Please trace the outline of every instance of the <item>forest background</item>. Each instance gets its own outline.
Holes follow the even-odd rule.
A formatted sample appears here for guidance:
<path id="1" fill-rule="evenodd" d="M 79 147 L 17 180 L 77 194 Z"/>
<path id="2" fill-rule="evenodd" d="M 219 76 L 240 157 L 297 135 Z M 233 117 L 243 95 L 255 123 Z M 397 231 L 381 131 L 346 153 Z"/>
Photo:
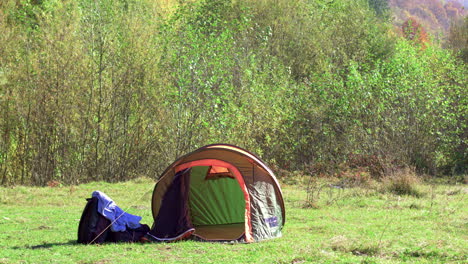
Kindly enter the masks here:
<path id="1" fill-rule="evenodd" d="M 178 156 L 207 144 L 218 142 L 235 144 L 257 153 L 282 177 L 298 171 L 312 175 L 360 178 L 379 178 L 399 170 L 411 169 L 427 175 L 456 177 L 467 174 L 467 98 L 468 22 L 466 14 L 467 1 L 337 0 L 273 0 L 251 1 L 207 0 L 202 1 L 144 0 L 2 0 L 0 7 L 0 185 L 45 185 L 55 182 L 73 184 L 102 180 L 114 182 L 145 176 L 154 178 Z"/>

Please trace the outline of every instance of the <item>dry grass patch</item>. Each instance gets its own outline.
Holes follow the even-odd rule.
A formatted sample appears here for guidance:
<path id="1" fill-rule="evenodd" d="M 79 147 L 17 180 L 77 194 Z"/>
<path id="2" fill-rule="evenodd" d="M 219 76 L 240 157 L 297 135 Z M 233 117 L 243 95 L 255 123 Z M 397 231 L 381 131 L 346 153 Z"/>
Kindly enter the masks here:
<path id="1" fill-rule="evenodd" d="M 398 195 L 408 195 L 413 196 L 418 198 L 423 196 L 423 192 L 419 188 L 418 186 L 421 182 L 421 180 L 415 172 L 414 169 L 409 168 L 405 168 L 389 175 L 383 178 L 382 183 L 382 192 L 389 192 Z"/>
<path id="2" fill-rule="evenodd" d="M 330 242 L 331 248 L 335 251 L 339 251 L 347 253 L 351 253 L 356 256 L 377 256 L 380 252 L 380 246 L 375 243 L 371 243 L 363 241 L 360 241 L 356 239 L 350 239 L 345 236 L 341 235 L 332 238 Z"/>

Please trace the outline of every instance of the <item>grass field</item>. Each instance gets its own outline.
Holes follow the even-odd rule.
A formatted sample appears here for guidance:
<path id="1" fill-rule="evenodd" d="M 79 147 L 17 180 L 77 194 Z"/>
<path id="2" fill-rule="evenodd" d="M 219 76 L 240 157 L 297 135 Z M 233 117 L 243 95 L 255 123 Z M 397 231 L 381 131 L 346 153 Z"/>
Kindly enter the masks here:
<path id="1" fill-rule="evenodd" d="M 95 190 L 103 191 L 116 201 L 119 206 L 131 213 L 143 216 L 142 223 L 152 224 L 150 200 L 154 182 L 148 179 L 139 179 L 134 181 L 114 184 L 98 182 L 76 186 L 0 188 L 0 263 L 402 263 L 468 263 L 468 220 L 466 195 L 468 188 L 464 185 L 418 184 L 418 195 L 398 195 L 383 190 L 382 184 L 376 183 L 364 187 L 334 188 L 327 185 L 334 180 L 323 180 L 315 183 L 307 196 L 306 184 L 282 184 L 286 206 L 286 222 L 282 238 L 250 244 L 228 244 L 187 241 L 174 243 L 146 244 L 126 244 L 84 245 L 76 244 L 78 223 L 87 197 Z"/>

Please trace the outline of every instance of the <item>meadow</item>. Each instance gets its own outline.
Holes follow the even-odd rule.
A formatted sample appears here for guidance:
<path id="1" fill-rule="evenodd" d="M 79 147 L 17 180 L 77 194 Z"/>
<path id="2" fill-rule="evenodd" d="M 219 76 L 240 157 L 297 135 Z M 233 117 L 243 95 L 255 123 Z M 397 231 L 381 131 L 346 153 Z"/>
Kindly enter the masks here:
<path id="1" fill-rule="evenodd" d="M 142 223 L 153 224 L 150 199 L 155 182 L 147 177 L 119 183 L 94 182 L 75 186 L 33 187 L 0 187 L 0 263 L 466 263 L 468 259 L 466 243 L 468 234 L 467 185 L 427 182 L 419 183 L 414 186 L 414 192 L 407 195 L 400 195 L 394 192 L 383 182 L 370 182 L 354 185 L 340 185 L 336 179 L 312 179 L 303 176 L 302 180 L 283 181 L 282 187 L 286 205 L 286 222 L 282 238 L 249 244 L 229 243 L 215 243 L 188 241 L 172 243 L 113 243 L 101 245 L 82 245 L 76 243 L 79 219 L 87 199 L 95 189 L 105 192 L 124 210 L 143 217 Z"/>

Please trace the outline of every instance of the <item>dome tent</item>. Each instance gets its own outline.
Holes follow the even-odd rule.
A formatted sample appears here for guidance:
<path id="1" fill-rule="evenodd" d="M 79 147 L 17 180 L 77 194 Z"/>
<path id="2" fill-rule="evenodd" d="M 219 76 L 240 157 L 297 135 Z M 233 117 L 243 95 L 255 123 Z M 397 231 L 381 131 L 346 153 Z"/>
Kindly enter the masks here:
<path id="1" fill-rule="evenodd" d="M 271 238 L 280 237 L 282 228 L 285 222 L 285 209 L 281 189 L 272 171 L 255 155 L 239 147 L 225 144 L 215 144 L 205 146 L 183 156 L 171 164 L 162 174 L 153 191 L 152 208 L 154 223 L 149 235 L 160 241 L 171 241 L 185 238 L 192 235 L 202 240 L 213 241 L 234 241 L 253 242 Z"/>

